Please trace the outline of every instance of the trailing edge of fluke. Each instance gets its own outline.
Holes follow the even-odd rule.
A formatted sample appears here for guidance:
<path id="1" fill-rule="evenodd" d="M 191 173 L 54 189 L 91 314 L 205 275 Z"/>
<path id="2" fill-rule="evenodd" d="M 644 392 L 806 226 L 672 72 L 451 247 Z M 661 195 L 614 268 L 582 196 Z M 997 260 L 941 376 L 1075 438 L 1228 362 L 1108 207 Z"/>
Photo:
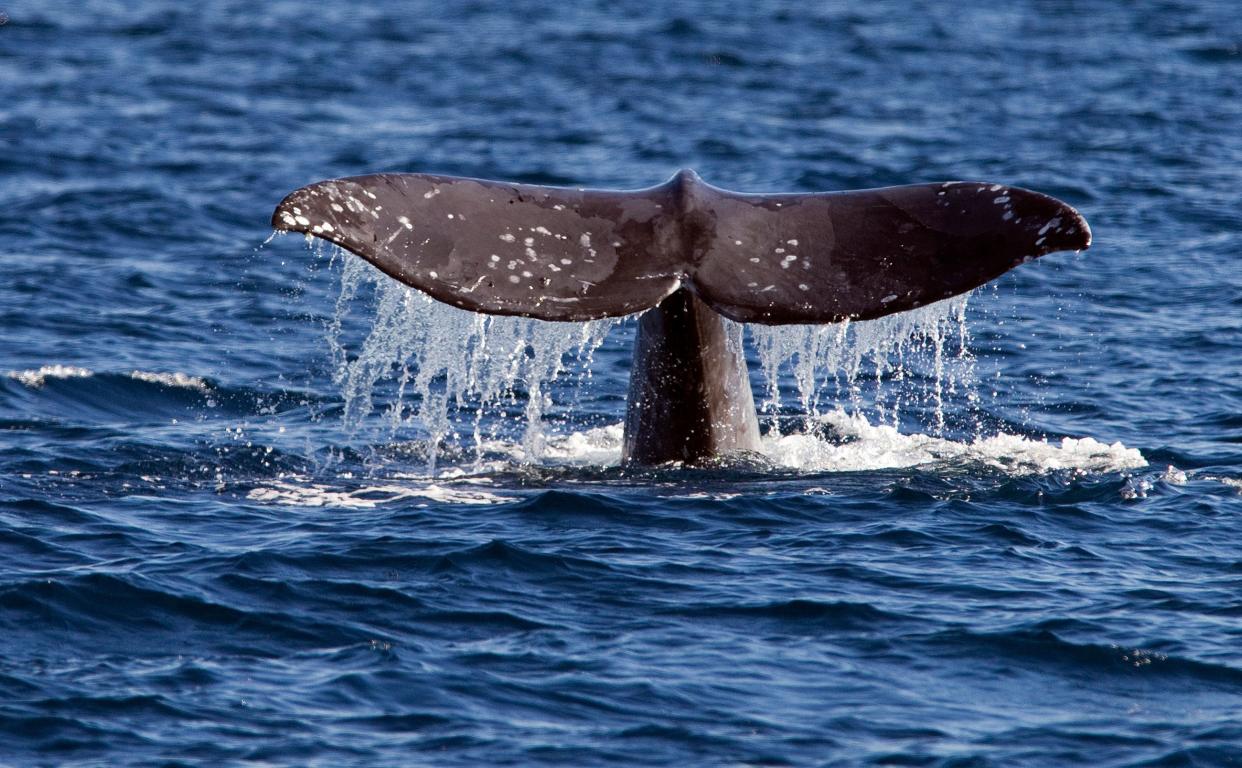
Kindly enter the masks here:
<path id="1" fill-rule="evenodd" d="M 661 185 L 633 192 L 553 187 L 421 174 L 377 174 L 317 182 L 290 193 L 274 210 L 272 226 L 326 239 L 360 256 L 394 278 L 451 305 L 479 312 L 562 321 L 581 321 L 648 310 L 639 323 L 626 415 L 623 459 L 634 464 L 701 463 L 728 453 L 758 449 L 759 432 L 744 359 L 720 319 L 766 324 L 817 323 L 877 317 L 929 304 L 973 289 L 1017 265 L 1051 252 L 1089 248 L 1092 234 L 1081 214 L 1057 199 L 1018 187 L 978 182 L 949 182 L 831 193 L 742 194 L 707 185 L 693 171 L 683 170 Z"/>

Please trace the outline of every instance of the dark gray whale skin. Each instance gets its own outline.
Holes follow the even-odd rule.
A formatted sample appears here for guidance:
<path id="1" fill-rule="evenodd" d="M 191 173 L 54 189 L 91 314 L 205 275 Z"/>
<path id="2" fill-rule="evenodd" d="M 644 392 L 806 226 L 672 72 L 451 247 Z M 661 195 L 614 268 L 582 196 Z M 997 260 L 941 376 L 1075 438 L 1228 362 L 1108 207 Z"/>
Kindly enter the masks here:
<path id="1" fill-rule="evenodd" d="M 674 461 L 700 465 L 714 458 L 759 449 L 759 427 L 741 341 L 740 328 L 731 337 L 724 319 L 686 289 L 679 289 L 641 316 L 633 353 L 623 441 L 623 461 L 646 466 Z"/>
<path id="2" fill-rule="evenodd" d="M 677 461 L 697 465 L 727 453 L 758 448 L 758 430 L 744 362 L 721 319 L 767 324 L 821 323 L 873 318 L 918 307 L 971 290 L 1019 264 L 1054 251 L 1087 249 L 1092 235 L 1082 215 L 1060 200 L 1022 188 L 983 182 L 947 182 L 829 193 L 743 194 L 714 187 L 684 169 L 663 184 L 634 192 L 554 187 L 422 174 L 377 174 L 318 182 L 292 192 L 274 210 L 272 226 L 326 239 L 366 259 L 392 277 L 453 306 L 474 311 L 558 321 L 580 321 L 650 310 L 640 319 L 626 418 L 623 460 L 643 465 Z"/>

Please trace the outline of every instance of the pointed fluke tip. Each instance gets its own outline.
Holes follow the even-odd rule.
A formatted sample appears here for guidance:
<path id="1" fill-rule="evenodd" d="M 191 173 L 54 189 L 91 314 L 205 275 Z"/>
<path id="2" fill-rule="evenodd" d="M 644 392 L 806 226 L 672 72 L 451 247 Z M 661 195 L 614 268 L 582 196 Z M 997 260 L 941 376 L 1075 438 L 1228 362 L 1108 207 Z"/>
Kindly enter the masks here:
<path id="1" fill-rule="evenodd" d="M 1092 243 L 1092 232 L 1088 223 L 1081 213 L 1067 203 L 1056 198 L 1048 197 L 1056 205 L 1056 214 L 1043 224 L 1037 232 L 1042 253 L 1049 253 L 1059 251 L 1079 251 L 1088 249 Z"/>
<path id="2" fill-rule="evenodd" d="M 270 223 L 273 229 L 283 232 L 310 232 L 311 221 L 300 209 L 299 203 L 305 195 L 303 187 L 288 194 L 282 199 L 273 212 Z"/>

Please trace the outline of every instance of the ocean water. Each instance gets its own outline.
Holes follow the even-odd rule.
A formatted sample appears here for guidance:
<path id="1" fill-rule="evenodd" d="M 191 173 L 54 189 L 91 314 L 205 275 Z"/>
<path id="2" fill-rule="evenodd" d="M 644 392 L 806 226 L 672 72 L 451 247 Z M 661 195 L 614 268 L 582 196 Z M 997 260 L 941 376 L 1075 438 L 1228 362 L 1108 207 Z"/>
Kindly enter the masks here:
<path id="1" fill-rule="evenodd" d="M 931 3 L 465 3 L 22 0 L 0 8 L 0 706 L 0 765 L 697 765 L 1180 766 L 1242 763 L 1242 52 L 1242 18 L 1235 3 L 1046 1 Z M 744 332 L 765 435 L 763 455 L 709 469 L 624 469 L 617 461 L 634 320 L 583 326 L 477 318 L 407 292 L 350 257 L 269 232 L 269 213 L 286 192 L 321 178 L 399 169 L 599 187 L 648 186 L 691 166 L 713 184 L 746 191 L 843 189 L 961 178 L 1013 183 L 1059 196 L 1081 210 L 1094 228 L 1094 247 L 1025 265 L 960 301 L 873 323 Z"/>

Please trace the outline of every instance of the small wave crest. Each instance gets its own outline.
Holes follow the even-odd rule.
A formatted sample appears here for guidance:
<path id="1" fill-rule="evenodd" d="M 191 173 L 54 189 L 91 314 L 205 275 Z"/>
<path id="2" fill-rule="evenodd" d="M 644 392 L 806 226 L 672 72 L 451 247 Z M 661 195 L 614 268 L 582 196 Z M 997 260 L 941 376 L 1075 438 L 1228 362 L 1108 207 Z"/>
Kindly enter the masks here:
<path id="1" fill-rule="evenodd" d="M 208 388 L 208 382 L 202 377 L 191 376 L 181 372 L 165 373 L 151 372 L 135 370 L 128 375 L 133 379 L 139 381 L 170 387 L 193 389 L 206 392 Z"/>
<path id="2" fill-rule="evenodd" d="M 510 502 L 515 498 L 475 489 L 452 488 L 436 484 L 421 486 L 390 483 L 356 488 L 351 490 L 337 489 L 323 483 L 295 482 L 286 480 L 254 488 L 246 496 L 253 501 L 292 506 L 368 509 L 394 502 L 410 500 L 441 504 L 488 505 Z"/>
<path id="3" fill-rule="evenodd" d="M 61 380 L 77 378 L 93 378 L 97 373 L 89 368 L 56 364 L 50 364 L 36 369 L 14 370 L 8 372 L 7 377 L 17 381 L 27 387 L 34 389 L 42 388 L 51 380 Z M 208 390 L 208 383 L 204 378 L 193 376 L 180 372 L 155 372 L 135 370 L 126 375 L 133 380 L 173 388 L 184 388 L 204 391 Z"/>
<path id="4" fill-rule="evenodd" d="M 30 388 L 41 388 L 46 384 L 48 379 L 84 378 L 93 376 L 94 372 L 85 368 L 55 364 L 43 366 L 37 369 L 15 370 L 8 372 L 7 376 Z"/>

